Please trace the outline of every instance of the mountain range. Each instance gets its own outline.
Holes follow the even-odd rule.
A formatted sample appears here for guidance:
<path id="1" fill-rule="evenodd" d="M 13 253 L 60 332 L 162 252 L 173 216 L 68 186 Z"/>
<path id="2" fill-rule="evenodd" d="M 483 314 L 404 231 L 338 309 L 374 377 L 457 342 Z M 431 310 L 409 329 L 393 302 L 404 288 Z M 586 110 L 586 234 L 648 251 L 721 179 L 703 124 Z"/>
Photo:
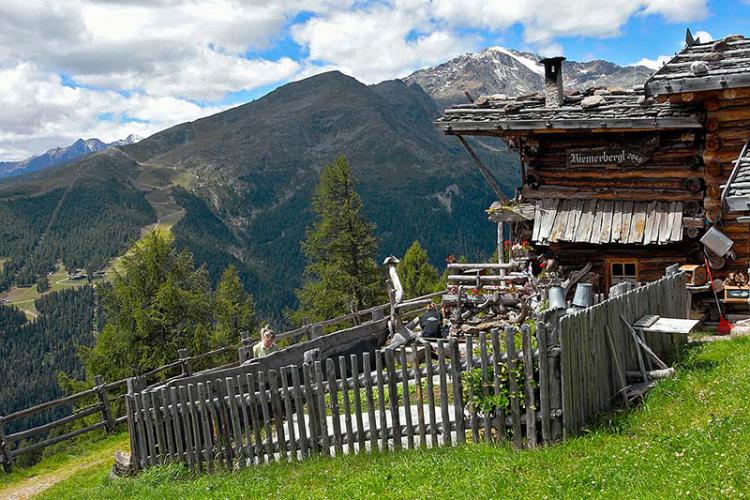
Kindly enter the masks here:
<path id="1" fill-rule="evenodd" d="M 466 101 L 465 91 L 476 99 L 479 95 L 504 94 L 511 97 L 533 93 L 541 90 L 543 85 L 544 68 L 540 61 L 542 57 L 536 54 L 494 46 L 477 53 L 469 53 L 455 58 L 437 66 L 419 70 L 404 78 L 405 83 L 417 83 L 442 107 Z M 565 88 L 580 89 L 593 86 L 600 87 L 617 87 L 629 89 L 634 85 L 641 84 L 654 72 L 645 66 L 621 66 L 604 60 L 596 60 L 587 62 L 563 61 L 563 76 Z"/>
<path id="2" fill-rule="evenodd" d="M 10 162 L 0 162 L 0 178 L 11 176 L 16 176 L 30 173 L 52 167 L 56 167 L 95 152 L 101 151 L 109 147 L 133 144 L 141 140 L 140 136 L 130 134 L 127 138 L 110 143 L 106 143 L 96 138 L 86 139 L 79 139 L 72 144 L 66 147 L 58 147 L 50 149 L 43 153 L 20 161 Z"/>
<path id="3" fill-rule="evenodd" d="M 313 218 L 310 201 L 321 167 L 341 155 L 352 164 L 367 217 L 376 224 L 381 258 L 390 254 L 401 255 L 412 242 L 419 239 L 437 265 L 450 253 L 472 258 L 487 257 L 493 252 L 495 227 L 486 220 L 485 209 L 495 198 L 457 141 L 438 132 L 432 123 L 446 105 L 466 99 L 462 94 L 524 94 L 541 89 L 540 56 L 494 47 L 480 53 L 463 55 L 439 66 L 418 71 L 407 77 L 368 86 L 335 70 L 285 85 L 257 100 L 215 115 L 173 127 L 135 143 L 108 148 L 58 167 L 0 181 L 0 256 L 8 259 L 0 276 L 0 289 L 14 283 L 31 282 L 61 259 L 67 268 L 98 268 L 127 247 L 146 224 L 170 220 L 176 243 L 192 251 L 197 264 L 204 265 L 215 280 L 227 264 L 235 264 L 264 316 L 281 324 L 285 308 L 294 306 L 293 290 L 301 284 L 304 261 L 299 244 Z M 626 86 L 642 82 L 649 70 L 642 67 L 622 67 L 602 61 L 565 64 L 566 85 Z M 472 143 L 509 195 L 517 183 L 517 160 L 500 141 L 489 138 Z"/>

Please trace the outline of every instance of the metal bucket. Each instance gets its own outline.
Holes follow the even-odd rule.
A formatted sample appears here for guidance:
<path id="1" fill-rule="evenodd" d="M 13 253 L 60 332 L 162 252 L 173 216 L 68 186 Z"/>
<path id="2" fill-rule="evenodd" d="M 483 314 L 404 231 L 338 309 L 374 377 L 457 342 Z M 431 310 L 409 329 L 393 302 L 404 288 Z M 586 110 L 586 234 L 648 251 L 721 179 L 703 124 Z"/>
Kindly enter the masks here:
<path id="1" fill-rule="evenodd" d="M 578 283 L 573 300 L 573 305 L 579 307 L 588 307 L 593 305 L 593 285 L 589 283 Z"/>
<path id="2" fill-rule="evenodd" d="M 563 287 L 557 286 L 553 286 L 548 289 L 548 295 L 549 309 L 555 310 L 558 309 L 563 309 L 567 307 L 565 299 L 565 291 Z"/>
<path id="3" fill-rule="evenodd" d="M 700 242 L 713 252 L 721 257 L 725 257 L 733 245 L 734 242 L 715 227 L 711 227 L 700 239 Z"/>

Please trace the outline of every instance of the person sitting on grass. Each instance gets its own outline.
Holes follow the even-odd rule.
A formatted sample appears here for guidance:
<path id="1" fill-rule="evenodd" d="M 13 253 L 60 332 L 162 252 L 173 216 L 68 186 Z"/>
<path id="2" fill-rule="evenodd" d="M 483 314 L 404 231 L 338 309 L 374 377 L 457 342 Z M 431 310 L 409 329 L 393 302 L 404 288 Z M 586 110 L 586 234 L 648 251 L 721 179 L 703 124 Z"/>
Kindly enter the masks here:
<path id="1" fill-rule="evenodd" d="M 275 332 L 267 325 L 261 329 L 261 336 L 260 340 L 253 348 L 253 356 L 256 358 L 264 357 L 274 352 L 278 351 L 278 347 L 275 343 Z"/>

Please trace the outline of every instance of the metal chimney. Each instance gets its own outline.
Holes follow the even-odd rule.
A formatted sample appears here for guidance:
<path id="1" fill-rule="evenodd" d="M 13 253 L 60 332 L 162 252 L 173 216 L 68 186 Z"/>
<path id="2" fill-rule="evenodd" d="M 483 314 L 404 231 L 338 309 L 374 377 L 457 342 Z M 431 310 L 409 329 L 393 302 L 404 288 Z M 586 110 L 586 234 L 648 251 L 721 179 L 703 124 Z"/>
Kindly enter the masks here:
<path id="1" fill-rule="evenodd" d="M 544 84 L 545 104 L 545 108 L 556 108 L 562 106 L 564 100 L 563 87 L 563 83 L 562 62 L 567 58 L 561 57 L 555 57 L 542 59 L 541 62 L 544 66 L 545 70 L 545 80 Z"/>

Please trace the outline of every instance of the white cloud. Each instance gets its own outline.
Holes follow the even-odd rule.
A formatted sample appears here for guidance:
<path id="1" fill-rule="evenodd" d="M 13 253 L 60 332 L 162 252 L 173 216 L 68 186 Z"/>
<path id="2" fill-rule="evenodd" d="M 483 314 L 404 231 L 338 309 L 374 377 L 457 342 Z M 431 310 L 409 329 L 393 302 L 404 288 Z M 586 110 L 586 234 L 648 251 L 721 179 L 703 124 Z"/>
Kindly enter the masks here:
<path id="1" fill-rule="evenodd" d="M 439 63 L 461 53 L 483 47 L 478 29 L 497 34 L 514 25 L 522 28 L 524 46 L 547 55 L 562 53 L 559 36 L 615 37 L 631 16 L 655 15 L 673 23 L 698 20 L 707 14 L 706 0 L 465 0 L 207 0 L 0 0 L 0 103 L 4 112 L 0 125 L 0 158 L 24 156 L 83 137 L 99 136 L 102 140 L 116 139 L 131 133 L 146 135 L 170 125 L 218 111 L 226 94 L 257 89 L 335 68 L 369 83 L 405 75 L 418 68 Z M 301 46 L 300 57 L 288 57 L 273 47 L 286 36 Z M 66 85 L 60 75 L 79 86 Z"/>
<path id="2" fill-rule="evenodd" d="M 155 97 L 140 93 L 125 96 L 113 91 L 102 91 L 66 86 L 60 77 L 40 70 L 34 63 L 24 62 L 12 67 L 0 68 L 0 107 L 3 111 L 3 120 L 0 129 L 0 160 L 12 160 L 27 157 L 55 146 L 65 145 L 80 137 L 96 137 L 108 142 L 125 137 L 131 133 L 146 136 L 173 125 L 221 111 L 224 107 L 202 107 L 189 101 L 171 97 Z"/>
<path id="3" fill-rule="evenodd" d="M 458 2 L 451 0 L 432 0 L 436 15 L 450 22 L 493 30 L 502 30 L 519 23 L 523 28 L 524 38 L 527 43 L 544 46 L 558 36 L 581 36 L 605 38 L 618 35 L 623 25 L 634 15 L 658 15 L 670 22 L 681 22 L 704 18 L 707 13 L 707 0 L 508 0 L 501 1 L 469 0 Z"/>
<path id="4" fill-rule="evenodd" d="M 648 68 L 653 70 L 657 70 L 670 60 L 672 59 L 672 56 L 665 55 L 661 55 L 654 59 L 644 58 L 630 65 L 632 66 L 644 66 Z"/>
<path id="5" fill-rule="evenodd" d="M 709 32 L 700 30 L 694 33 L 694 35 L 693 35 L 695 39 L 699 39 L 701 43 L 705 43 L 710 42 L 714 40 L 714 38 Z"/>
<path id="6" fill-rule="evenodd" d="M 414 1 L 408 2 L 402 1 L 392 5 L 379 4 L 351 11 L 339 11 L 326 16 L 317 16 L 293 27 L 291 33 L 294 40 L 308 49 L 310 63 L 332 65 L 368 83 L 403 75 L 417 68 L 443 61 L 453 56 L 478 47 L 475 39 L 459 36 L 435 23 L 430 16 L 430 5 L 426 2 Z"/>

